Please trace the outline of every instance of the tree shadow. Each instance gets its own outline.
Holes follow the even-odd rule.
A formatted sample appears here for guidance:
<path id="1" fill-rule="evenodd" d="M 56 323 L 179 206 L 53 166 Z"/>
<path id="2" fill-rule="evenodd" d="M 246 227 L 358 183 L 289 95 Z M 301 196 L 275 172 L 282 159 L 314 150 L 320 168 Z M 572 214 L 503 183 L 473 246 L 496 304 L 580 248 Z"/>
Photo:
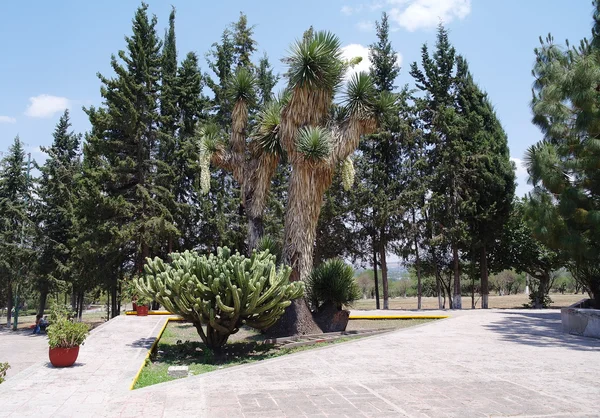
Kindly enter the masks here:
<path id="1" fill-rule="evenodd" d="M 150 337 L 148 338 L 141 338 L 129 344 L 127 344 L 127 346 L 137 348 L 150 348 L 156 339 L 155 337 Z"/>
<path id="2" fill-rule="evenodd" d="M 508 312 L 504 311 L 501 318 L 486 325 L 485 328 L 493 332 L 500 334 L 503 341 L 513 342 L 538 347 L 563 347 L 575 350 L 586 351 L 596 351 L 600 350 L 600 339 L 589 338 L 569 334 L 562 331 L 560 311 L 554 312 L 545 311 L 541 312 Z"/>

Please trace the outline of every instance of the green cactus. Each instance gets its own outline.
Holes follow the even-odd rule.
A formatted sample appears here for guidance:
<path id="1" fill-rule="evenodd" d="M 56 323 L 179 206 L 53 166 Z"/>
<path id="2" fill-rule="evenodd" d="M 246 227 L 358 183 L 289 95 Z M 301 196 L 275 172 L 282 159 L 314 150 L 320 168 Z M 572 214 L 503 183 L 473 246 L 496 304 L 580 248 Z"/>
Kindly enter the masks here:
<path id="1" fill-rule="evenodd" d="M 266 251 L 253 253 L 250 259 L 237 253 L 232 255 L 228 247 L 218 249 L 216 255 L 202 256 L 194 252 L 170 253 L 172 260 L 169 264 L 158 258 L 148 259 L 144 268 L 145 276 L 136 280 L 136 285 L 140 294 L 150 297 L 160 303 L 168 310 L 193 323 L 206 346 L 216 351 L 225 344 L 229 336 L 237 332 L 243 324 L 261 330 L 269 328 L 279 319 L 293 299 L 301 298 L 304 294 L 304 282 L 289 283 L 290 267 L 282 266 L 277 270 L 275 264 L 275 256 Z"/>

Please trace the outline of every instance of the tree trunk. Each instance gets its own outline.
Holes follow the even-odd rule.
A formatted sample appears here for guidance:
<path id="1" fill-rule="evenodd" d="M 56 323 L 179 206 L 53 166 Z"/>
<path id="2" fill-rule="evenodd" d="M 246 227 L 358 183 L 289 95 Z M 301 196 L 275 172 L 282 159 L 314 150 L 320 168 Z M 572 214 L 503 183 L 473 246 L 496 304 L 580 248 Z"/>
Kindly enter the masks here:
<path id="1" fill-rule="evenodd" d="M 452 248 L 453 254 L 453 262 L 454 284 L 454 292 L 452 304 L 452 309 L 462 309 L 461 290 L 460 272 L 459 265 L 458 246 L 454 243 Z"/>
<path id="2" fill-rule="evenodd" d="M 489 293 L 489 275 L 487 263 L 487 254 L 485 244 L 481 249 L 480 259 L 481 281 L 481 287 L 482 303 L 481 305 L 482 309 L 488 309 L 489 307 L 488 301 Z"/>
<path id="3" fill-rule="evenodd" d="M 534 301 L 533 306 L 534 309 L 544 309 L 544 302 L 547 292 L 548 287 L 550 280 L 550 273 L 545 272 L 539 277 L 539 283 L 537 291 L 534 297 Z"/>
<path id="4" fill-rule="evenodd" d="M 387 268 L 386 251 L 385 246 L 382 241 L 380 244 L 380 257 L 381 271 L 383 291 L 383 309 L 388 311 L 389 307 L 389 300 L 388 283 Z"/>
<path id="5" fill-rule="evenodd" d="M 432 250 L 433 259 L 434 265 L 434 272 L 436 280 L 437 291 L 438 301 L 438 308 L 440 309 L 444 309 L 444 305 L 445 305 L 442 301 L 442 286 L 440 274 L 439 269 L 437 262 L 437 258 L 435 252 L 435 250 Z M 444 302 L 445 300 L 445 295 L 444 297 Z"/>
<path id="6" fill-rule="evenodd" d="M 378 268 L 377 253 L 375 247 L 373 247 L 373 261 L 374 279 L 375 293 L 376 305 L 376 309 L 379 310 L 380 308 L 379 285 L 378 283 L 378 279 L 377 266 Z"/>
<path id="7" fill-rule="evenodd" d="M 48 293 L 48 288 L 45 284 L 40 291 L 40 296 L 38 308 L 38 314 L 43 316 L 44 314 Z"/>
<path id="8" fill-rule="evenodd" d="M 77 293 L 74 288 L 72 288 L 71 293 L 71 309 L 73 312 L 77 312 L 78 306 Z"/>
<path id="9" fill-rule="evenodd" d="M 260 240 L 264 234 L 264 229 L 263 220 L 262 216 L 258 217 L 253 217 L 247 212 L 246 214 L 248 222 L 248 252 L 251 256 L 253 250 L 257 247 Z"/>
<path id="10" fill-rule="evenodd" d="M 13 304 L 13 299 L 12 282 L 9 280 L 7 284 L 7 328 L 11 327 L 12 312 Z"/>
<path id="11" fill-rule="evenodd" d="M 80 322 L 82 319 L 83 310 L 84 304 L 84 297 L 85 293 L 83 290 L 79 292 L 78 297 L 78 318 Z"/>
<path id="12" fill-rule="evenodd" d="M 420 310 L 422 309 L 422 289 L 421 274 L 420 263 L 419 252 L 416 237 L 415 240 L 416 267 L 417 281 L 417 300 L 418 304 L 417 309 Z"/>
<path id="13" fill-rule="evenodd" d="M 289 197 L 284 222 L 285 227 L 284 234 L 283 263 L 293 268 L 289 281 L 306 281 L 312 270 L 314 241 L 324 193 L 331 183 L 332 173 L 329 168 L 317 168 L 305 163 L 296 163 L 291 173 L 289 181 Z M 284 336 L 319 333 L 320 329 L 314 320 L 305 299 L 301 298 L 295 301 L 288 307 L 280 320 L 266 332 L 271 336 Z"/>
<path id="14" fill-rule="evenodd" d="M 117 289 L 116 282 L 113 282 L 110 289 L 111 293 L 111 313 L 110 317 L 113 318 L 117 316 Z"/>

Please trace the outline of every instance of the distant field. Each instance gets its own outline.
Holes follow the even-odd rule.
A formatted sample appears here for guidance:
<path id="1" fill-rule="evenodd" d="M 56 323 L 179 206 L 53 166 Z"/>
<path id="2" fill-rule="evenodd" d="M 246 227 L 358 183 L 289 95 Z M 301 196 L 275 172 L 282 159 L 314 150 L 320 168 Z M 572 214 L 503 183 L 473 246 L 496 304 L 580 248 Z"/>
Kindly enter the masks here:
<path id="1" fill-rule="evenodd" d="M 500 309 L 523 308 L 523 305 L 529 302 L 528 296 L 524 294 L 500 296 L 492 295 L 489 296 L 489 307 Z M 578 295 L 568 294 L 551 294 L 550 296 L 553 301 L 551 308 L 559 308 L 568 306 L 582 299 L 587 298 L 587 295 L 577 294 Z M 398 298 L 390 299 L 390 309 L 406 309 L 408 310 L 417 309 L 417 297 L 409 297 L 407 298 Z M 354 303 L 351 309 L 368 310 L 376 308 L 376 303 L 374 299 L 363 299 Z M 438 309 L 438 302 L 437 297 L 424 297 L 422 300 L 422 309 Z M 471 309 L 471 296 L 463 295 L 462 300 L 463 309 Z M 480 299 L 476 294 L 475 298 L 476 304 L 476 308 L 481 308 L 481 303 Z"/>

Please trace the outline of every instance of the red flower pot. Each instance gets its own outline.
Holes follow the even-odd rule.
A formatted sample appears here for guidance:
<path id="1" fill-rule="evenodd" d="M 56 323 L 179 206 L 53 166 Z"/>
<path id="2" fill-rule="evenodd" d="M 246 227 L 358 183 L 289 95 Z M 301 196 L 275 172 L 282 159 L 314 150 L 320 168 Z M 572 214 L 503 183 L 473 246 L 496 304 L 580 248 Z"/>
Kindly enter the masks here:
<path id="1" fill-rule="evenodd" d="M 138 305 L 137 308 L 137 316 L 147 316 L 148 314 L 148 306 L 144 305 Z"/>
<path id="2" fill-rule="evenodd" d="M 132 302 L 132 309 L 133 311 L 137 311 L 137 304 L 136 302 Z"/>
<path id="3" fill-rule="evenodd" d="M 79 350 L 79 346 L 68 348 L 49 348 L 49 357 L 50 361 L 54 367 L 67 367 L 72 366 L 75 362 L 78 356 Z"/>

